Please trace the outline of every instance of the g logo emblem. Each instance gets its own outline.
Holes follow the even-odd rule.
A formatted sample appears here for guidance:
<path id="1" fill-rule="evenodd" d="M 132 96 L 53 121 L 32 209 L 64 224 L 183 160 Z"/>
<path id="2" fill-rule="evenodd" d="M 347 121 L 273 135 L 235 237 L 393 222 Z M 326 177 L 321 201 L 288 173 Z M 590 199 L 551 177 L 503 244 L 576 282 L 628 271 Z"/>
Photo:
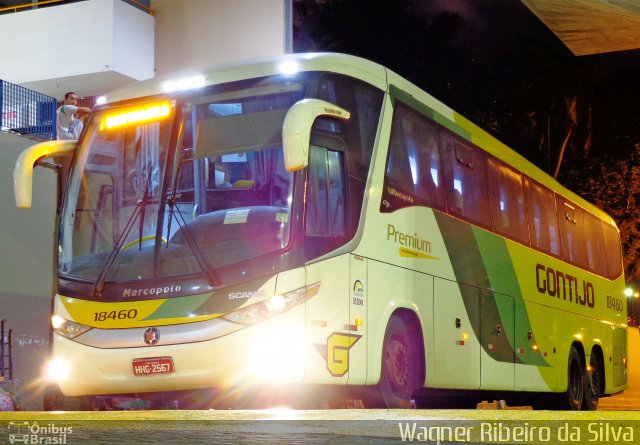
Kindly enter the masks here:
<path id="1" fill-rule="evenodd" d="M 349 369 L 349 351 L 361 337 L 359 335 L 334 332 L 327 339 L 327 368 L 331 375 L 335 377 L 341 377 L 347 373 Z"/>

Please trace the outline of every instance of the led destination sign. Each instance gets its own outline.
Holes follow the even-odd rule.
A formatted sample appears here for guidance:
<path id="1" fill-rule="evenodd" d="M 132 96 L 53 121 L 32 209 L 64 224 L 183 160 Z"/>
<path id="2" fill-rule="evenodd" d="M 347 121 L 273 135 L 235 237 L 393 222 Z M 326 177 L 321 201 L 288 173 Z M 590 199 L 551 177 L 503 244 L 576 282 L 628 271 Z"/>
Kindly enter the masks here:
<path id="1" fill-rule="evenodd" d="M 169 116 L 171 112 L 171 106 L 170 101 L 163 101 L 124 109 L 117 112 L 106 115 L 101 121 L 100 126 L 101 131 L 134 124 L 146 123 L 163 119 Z"/>

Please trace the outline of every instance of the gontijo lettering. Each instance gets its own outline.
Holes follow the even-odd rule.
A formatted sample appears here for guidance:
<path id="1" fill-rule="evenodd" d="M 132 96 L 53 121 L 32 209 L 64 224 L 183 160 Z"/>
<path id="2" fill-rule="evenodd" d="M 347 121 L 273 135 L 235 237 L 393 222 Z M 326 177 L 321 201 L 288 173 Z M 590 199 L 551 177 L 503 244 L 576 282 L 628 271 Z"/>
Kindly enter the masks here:
<path id="1" fill-rule="evenodd" d="M 592 283 L 585 280 L 580 280 L 578 278 L 538 263 L 536 266 L 536 284 L 539 292 L 554 297 L 585 306 L 593 308 L 595 304 L 594 287 Z M 581 286 L 579 286 L 579 281 L 581 281 Z"/>

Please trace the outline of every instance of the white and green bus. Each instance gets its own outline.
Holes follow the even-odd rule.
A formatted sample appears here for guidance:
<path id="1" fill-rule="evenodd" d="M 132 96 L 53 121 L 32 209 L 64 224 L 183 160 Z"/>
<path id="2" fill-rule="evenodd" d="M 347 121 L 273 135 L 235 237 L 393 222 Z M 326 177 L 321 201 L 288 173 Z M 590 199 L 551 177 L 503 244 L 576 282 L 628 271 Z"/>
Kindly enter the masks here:
<path id="1" fill-rule="evenodd" d="M 79 141 L 46 142 L 26 149 L 16 163 L 14 178 L 18 208 L 31 206 L 32 167 L 45 157 L 65 165 L 56 243 L 57 273 L 52 306 L 52 344 L 47 376 L 61 391 L 49 391 L 45 407 L 57 409 L 65 398 L 154 397 L 169 394 L 197 395 L 210 388 L 229 400 L 240 394 L 254 398 L 259 390 L 294 387 L 359 393 L 367 406 L 431 406 L 438 402 L 467 407 L 490 397 L 537 406 L 564 409 L 596 409 L 600 397 L 624 390 L 627 383 L 626 304 L 619 232 L 610 216 L 566 189 L 508 147 L 397 74 L 377 64 L 355 57 L 336 54 L 295 54 L 170 78 L 148 80 L 114 91 L 90 114 Z"/>

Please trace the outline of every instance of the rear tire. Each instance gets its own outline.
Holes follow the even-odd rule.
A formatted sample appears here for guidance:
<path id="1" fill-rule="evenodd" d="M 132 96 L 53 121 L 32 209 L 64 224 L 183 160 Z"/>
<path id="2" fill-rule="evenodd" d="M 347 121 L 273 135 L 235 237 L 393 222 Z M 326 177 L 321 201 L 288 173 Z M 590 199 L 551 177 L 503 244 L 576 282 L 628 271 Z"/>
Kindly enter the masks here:
<path id="1" fill-rule="evenodd" d="M 577 411 L 581 409 L 584 396 L 585 381 L 584 366 L 579 353 L 573 345 L 570 350 L 568 364 L 568 387 L 566 393 L 566 402 L 568 406 L 561 409 L 567 409 Z"/>
<path id="2" fill-rule="evenodd" d="M 380 381 L 376 389 L 378 405 L 388 408 L 409 408 L 413 393 L 420 385 L 421 366 L 420 361 L 422 354 L 418 351 L 419 343 L 416 339 L 417 332 L 413 333 L 409 330 L 412 326 L 399 316 L 392 316 L 387 326 L 383 345 Z"/>
<path id="3" fill-rule="evenodd" d="M 47 386 L 44 393 L 43 400 L 43 407 L 44 411 L 59 411 L 64 410 L 65 397 L 58 386 L 53 384 Z"/>
<path id="4" fill-rule="evenodd" d="M 604 389 L 604 380 L 603 369 L 598 355 L 593 350 L 590 357 L 590 369 L 584 379 L 584 401 L 582 407 L 583 410 L 597 410 L 599 399 Z"/>
<path id="5" fill-rule="evenodd" d="M 563 393 L 541 393 L 533 397 L 532 401 L 532 405 L 535 410 L 580 410 L 583 404 L 585 383 L 584 366 L 580 355 L 576 348 L 572 346 L 569 353 L 568 364 L 568 379 L 567 390 Z"/>

